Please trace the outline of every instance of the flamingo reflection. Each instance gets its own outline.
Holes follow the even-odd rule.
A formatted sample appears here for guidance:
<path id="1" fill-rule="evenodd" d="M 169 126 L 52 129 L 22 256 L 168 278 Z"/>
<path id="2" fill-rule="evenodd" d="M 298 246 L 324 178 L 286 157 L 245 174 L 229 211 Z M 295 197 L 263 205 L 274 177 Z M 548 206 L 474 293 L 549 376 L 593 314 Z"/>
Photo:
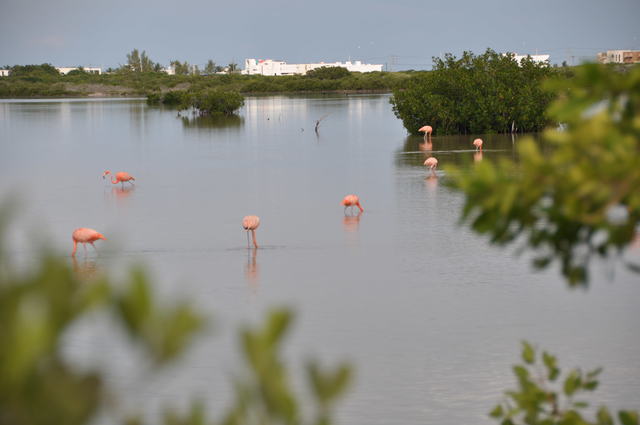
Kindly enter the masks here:
<path id="1" fill-rule="evenodd" d="M 257 263 L 257 249 L 255 247 L 248 252 L 247 263 L 245 269 L 245 277 L 247 282 L 254 292 L 256 291 L 259 285 L 259 266 Z"/>
<path id="2" fill-rule="evenodd" d="M 356 215 L 345 215 L 343 219 L 343 226 L 345 231 L 350 233 L 357 232 L 359 226 L 360 218 L 362 214 L 362 212 L 360 212 Z"/>
<path id="3" fill-rule="evenodd" d="M 134 186 L 128 186 L 126 187 L 113 187 L 112 190 L 112 194 L 115 196 L 116 200 L 121 201 L 125 200 L 135 191 L 136 187 Z"/>
<path id="4" fill-rule="evenodd" d="M 419 150 L 423 151 L 424 152 L 428 152 L 432 151 L 433 147 L 433 143 L 432 143 L 431 139 L 427 139 L 429 140 L 424 140 L 423 143 L 419 143 L 418 146 Z"/>
<path id="5" fill-rule="evenodd" d="M 96 263 L 95 259 L 90 259 L 84 258 L 80 264 L 74 255 L 72 258 L 72 269 L 78 277 L 85 280 L 89 280 L 94 279 L 99 271 L 99 269 Z"/>
<path id="6" fill-rule="evenodd" d="M 474 152 L 474 162 L 478 162 L 482 161 L 483 157 L 483 153 L 482 150 L 479 150 Z"/>
<path id="7" fill-rule="evenodd" d="M 435 191 L 437 189 L 438 185 L 438 176 L 434 173 L 429 175 L 424 179 L 426 188 L 431 192 Z"/>

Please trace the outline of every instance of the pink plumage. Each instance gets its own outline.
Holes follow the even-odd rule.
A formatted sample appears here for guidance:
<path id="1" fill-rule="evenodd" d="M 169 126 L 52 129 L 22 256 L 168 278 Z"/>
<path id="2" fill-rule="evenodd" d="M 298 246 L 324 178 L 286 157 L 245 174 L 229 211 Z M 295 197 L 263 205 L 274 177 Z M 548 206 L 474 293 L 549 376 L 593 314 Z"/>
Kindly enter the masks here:
<path id="1" fill-rule="evenodd" d="M 432 132 L 432 127 L 428 125 L 426 125 L 422 127 L 417 131 L 422 132 L 424 132 L 426 136 L 428 134 L 430 135 Z"/>
<path id="2" fill-rule="evenodd" d="M 473 141 L 473 144 L 476 148 L 476 150 L 482 150 L 483 140 L 479 138 L 478 138 Z"/>
<path id="3" fill-rule="evenodd" d="M 100 233 L 93 229 L 87 228 L 79 228 L 74 230 L 72 234 L 73 246 L 72 256 L 74 256 L 76 252 L 78 242 L 83 244 L 90 243 L 95 249 L 94 242 L 100 239 L 106 240 L 106 238 Z M 86 245 L 84 245 L 85 249 L 86 251 Z"/>
<path id="4" fill-rule="evenodd" d="M 360 212 L 363 212 L 363 208 L 360 204 L 358 195 L 350 194 L 344 197 L 341 203 L 345 208 L 350 207 L 357 206 L 360 210 Z"/>
<path id="5" fill-rule="evenodd" d="M 438 160 L 434 157 L 430 157 L 425 160 L 424 165 L 428 167 L 432 170 L 433 170 L 437 167 L 438 163 Z"/>
<path id="6" fill-rule="evenodd" d="M 255 230 L 259 227 L 260 223 L 260 217 L 253 215 L 245 216 L 242 221 L 242 225 L 244 230 L 251 231 L 252 235 L 253 243 L 255 248 L 259 248 L 258 247 L 255 234 Z M 247 233 L 248 246 L 249 244 L 248 233 Z"/>
<path id="7" fill-rule="evenodd" d="M 103 179 L 108 175 L 112 175 L 111 183 L 115 184 L 120 183 L 124 184 L 124 182 L 128 182 L 132 184 L 134 184 L 131 182 L 136 180 L 133 176 L 126 172 L 118 172 L 114 175 L 108 170 L 106 170 L 103 174 Z"/>

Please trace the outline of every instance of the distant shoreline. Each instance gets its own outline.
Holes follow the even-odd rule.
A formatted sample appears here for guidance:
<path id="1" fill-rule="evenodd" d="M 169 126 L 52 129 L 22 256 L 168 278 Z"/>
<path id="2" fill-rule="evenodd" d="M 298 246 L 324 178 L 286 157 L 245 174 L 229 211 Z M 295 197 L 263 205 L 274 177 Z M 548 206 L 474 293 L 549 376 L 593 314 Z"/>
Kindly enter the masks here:
<path id="1" fill-rule="evenodd" d="M 146 100 L 146 94 L 111 94 L 103 92 L 84 92 L 75 94 L 73 93 L 57 95 L 51 95 L 39 94 L 31 96 L 4 96 L 0 95 L 0 99 L 9 100 L 13 99 L 18 100 L 41 99 L 130 99 L 132 100 L 137 99 Z M 341 94 L 345 95 L 358 94 L 391 94 L 393 90 L 381 89 L 379 90 L 328 90 L 316 91 L 312 90 L 300 91 L 284 91 L 262 92 L 243 92 L 243 96 L 271 96 L 294 95 L 329 94 Z"/>

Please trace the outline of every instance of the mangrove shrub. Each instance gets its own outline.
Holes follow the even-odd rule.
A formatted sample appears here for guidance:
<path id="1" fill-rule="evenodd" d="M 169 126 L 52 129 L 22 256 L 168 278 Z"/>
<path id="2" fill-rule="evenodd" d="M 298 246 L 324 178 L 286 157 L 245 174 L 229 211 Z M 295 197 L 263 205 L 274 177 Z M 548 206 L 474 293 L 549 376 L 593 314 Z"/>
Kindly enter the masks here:
<path id="1" fill-rule="evenodd" d="M 210 89 L 194 94 L 193 97 L 192 106 L 200 111 L 201 115 L 222 114 L 229 115 L 233 114 L 244 105 L 244 98 L 239 92 L 231 90 Z"/>
<path id="2" fill-rule="evenodd" d="M 512 55 L 501 55 L 489 49 L 479 56 L 467 51 L 459 58 L 447 53 L 444 58 L 434 58 L 433 72 L 418 73 L 401 87 L 394 90 L 390 101 L 396 116 L 402 120 L 405 127 L 411 134 L 417 134 L 420 127 L 428 124 L 434 128 L 434 133 L 445 134 L 490 133 L 503 133 L 513 131 L 529 132 L 541 130 L 548 122 L 544 113 L 553 96 L 542 88 L 541 82 L 556 71 L 547 64 L 534 62 L 529 58 L 518 63 Z"/>

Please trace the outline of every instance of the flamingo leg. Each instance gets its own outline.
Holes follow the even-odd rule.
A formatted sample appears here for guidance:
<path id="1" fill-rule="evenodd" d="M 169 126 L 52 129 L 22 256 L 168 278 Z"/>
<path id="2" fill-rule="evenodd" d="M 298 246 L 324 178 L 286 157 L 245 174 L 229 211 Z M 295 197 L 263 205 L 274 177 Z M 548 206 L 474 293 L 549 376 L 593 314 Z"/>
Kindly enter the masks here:
<path id="1" fill-rule="evenodd" d="M 87 253 L 86 243 L 83 243 L 84 253 L 86 257 Z"/>
<path id="2" fill-rule="evenodd" d="M 250 239 L 248 229 L 246 233 L 247 235 L 247 246 L 249 250 L 250 247 Z"/>
<path id="3" fill-rule="evenodd" d="M 75 256 L 77 248 L 77 243 L 74 239 L 73 241 L 73 250 L 71 255 L 75 258 Z"/>
<path id="4" fill-rule="evenodd" d="M 258 247 L 256 239 L 255 230 L 253 229 L 251 230 L 252 234 L 253 242 L 255 248 L 259 248 Z"/>

